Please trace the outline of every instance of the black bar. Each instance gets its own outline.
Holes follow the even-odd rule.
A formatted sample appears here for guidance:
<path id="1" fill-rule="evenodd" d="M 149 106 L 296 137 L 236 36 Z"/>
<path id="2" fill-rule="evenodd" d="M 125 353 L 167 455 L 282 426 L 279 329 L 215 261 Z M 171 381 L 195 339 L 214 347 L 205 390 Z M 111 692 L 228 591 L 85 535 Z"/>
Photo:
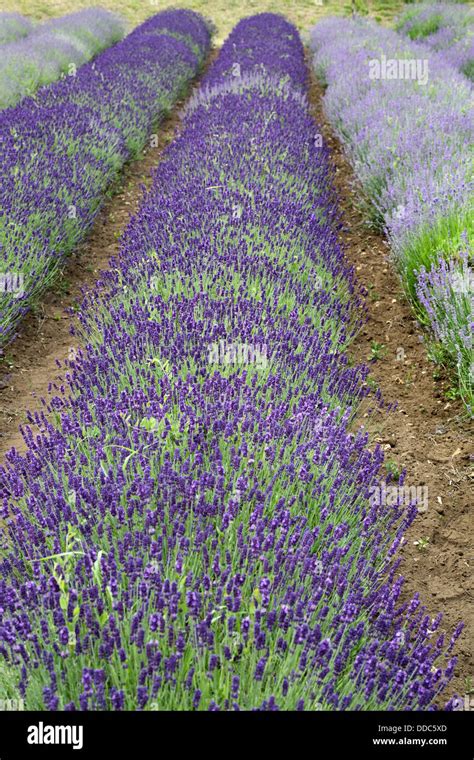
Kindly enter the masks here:
<path id="1" fill-rule="evenodd" d="M 276 749 L 281 756 L 287 748 L 302 752 L 308 759 L 325 757 L 336 760 L 345 752 L 350 759 L 356 752 L 363 757 L 386 758 L 447 758 L 454 760 L 473 760 L 472 732 L 472 712 L 311 712 L 241 712 L 230 713 L 138 712 L 133 713 L 41 712 L 0 712 L 0 760 L 19 760 L 24 757 L 96 758 L 102 760 L 117 756 L 140 760 L 149 756 L 155 758 L 190 751 L 190 760 L 198 753 L 221 757 L 237 752 L 254 755 L 260 751 L 267 757 Z M 29 743 L 27 739 L 43 741 L 39 744 Z M 62 743 L 48 744 L 50 738 Z"/>

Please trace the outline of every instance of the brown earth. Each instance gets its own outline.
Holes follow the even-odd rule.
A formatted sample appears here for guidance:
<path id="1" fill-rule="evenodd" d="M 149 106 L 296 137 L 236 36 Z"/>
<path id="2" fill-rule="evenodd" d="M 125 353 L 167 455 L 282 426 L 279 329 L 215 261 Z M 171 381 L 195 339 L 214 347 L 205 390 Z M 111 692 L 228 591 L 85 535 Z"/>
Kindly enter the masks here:
<path id="1" fill-rule="evenodd" d="M 428 509 L 420 512 L 406 535 L 401 572 L 406 579 L 405 598 L 410 598 L 418 591 L 429 615 L 444 614 L 442 629 L 451 633 L 461 620 L 466 626 L 455 650 L 458 660 L 450 694 L 456 693 L 463 698 L 474 691 L 474 668 L 472 638 L 474 623 L 472 568 L 474 564 L 473 525 L 469 510 L 474 495 L 473 427 L 459 401 L 448 400 L 445 394 L 450 388 L 449 377 L 428 359 L 426 348 L 421 339 L 421 329 L 404 295 L 399 279 L 388 257 L 389 247 L 384 237 L 369 227 L 358 204 L 360 193 L 350 165 L 323 111 L 323 87 L 312 77 L 310 91 L 312 111 L 331 154 L 334 176 L 344 227 L 340 237 L 345 246 L 347 258 L 355 268 L 360 283 L 367 289 L 368 320 L 349 352 L 356 363 L 369 363 L 371 376 L 381 390 L 385 402 L 399 402 L 395 411 L 381 410 L 373 414 L 361 413 L 359 420 L 369 433 L 371 441 L 384 447 L 386 460 L 407 473 L 405 485 L 428 488 Z"/>

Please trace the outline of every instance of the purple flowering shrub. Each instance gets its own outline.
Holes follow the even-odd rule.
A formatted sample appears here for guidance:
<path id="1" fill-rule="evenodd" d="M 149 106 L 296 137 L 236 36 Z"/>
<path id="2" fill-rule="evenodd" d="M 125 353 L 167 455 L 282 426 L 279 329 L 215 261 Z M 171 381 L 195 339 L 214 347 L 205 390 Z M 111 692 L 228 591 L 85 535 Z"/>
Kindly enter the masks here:
<path id="1" fill-rule="evenodd" d="M 75 13 L 51 20 L 36 26 L 25 38 L 3 46 L 0 62 L 0 108 L 13 106 L 26 96 L 34 94 L 39 87 L 55 81 L 62 75 L 75 76 L 76 68 L 90 60 L 102 51 L 120 40 L 124 34 L 124 26 L 120 18 L 111 12 L 101 8 L 88 8 Z"/>
<path id="2" fill-rule="evenodd" d="M 474 12 L 471 7 L 449 3 L 437 3 L 423 2 L 402 14 L 397 24 L 397 30 L 413 39 L 420 39 L 441 55 L 445 60 L 472 80 L 474 80 Z"/>
<path id="3" fill-rule="evenodd" d="M 417 294 L 427 316 L 435 339 L 446 353 L 454 359 L 460 380 L 460 388 L 469 411 L 474 415 L 474 344 L 473 340 L 474 330 L 474 272 L 467 253 L 462 251 L 457 259 L 446 261 L 442 259 L 429 272 L 424 268 L 420 271 L 417 283 Z"/>
<path id="4" fill-rule="evenodd" d="M 232 56 L 232 49 L 229 45 L 229 39 L 225 44 L 226 55 L 219 56 L 209 73 L 203 80 L 203 84 L 212 85 L 234 80 L 254 74 L 272 75 L 282 83 L 291 82 L 292 86 L 304 88 L 307 81 L 307 72 L 305 67 L 301 67 L 300 63 L 303 47 L 297 31 L 290 27 L 284 18 L 274 15 L 272 22 L 272 34 L 267 37 L 262 36 L 261 20 L 262 14 L 244 20 L 241 27 L 237 27 L 234 33 L 242 40 L 238 44 L 238 58 Z M 298 57 L 294 54 L 298 50 Z"/>
<path id="5" fill-rule="evenodd" d="M 141 37 L 148 33 L 154 35 L 158 29 L 163 33 L 186 42 L 200 58 L 209 47 L 210 41 L 210 37 L 213 31 L 209 20 L 202 17 L 198 14 L 191 11 L 182 10 L 178 13 L 174 10 L 165 10 L 160 12 L 158 16 L 152 16 L 139 27 Z"/>
<path id="6" fill-rule="evenodd" d="M 34 98 L 25 99 L 15 107 L 0 112 L 0 136 L 4 159 L 0 167 L 0 250 L 4 272 L 22 274 L 14 282 L 22 287 L 0 290 L 0 347 L 13 337 L 15 326 L 60 268 L 66 256 L 85 235 L 93 222 L 108 187 L 123 163 L 141 148 L 155 123 L 160 121 L 197 72 L 209 45 L 210 38 L 205 21 L 192 11 L 168 11 L 151 18 L 122 41 L 79 69 L 76 75 L 41 89 Z"/>
<path id="7" fill-rule="evenodd" d="M 14 41 L 27 36 L 34 28 L 30 20 L 18 13 L 14 12 L 0 12 L 0 45 Z"/>
<path id="8" fill-rule="evenodd" d="M 405 290 L 423 321 L 430 322 L 418 297 L 417 274 L 423 267 L 427 272 L 437 264 L 442 251 L 447 260 L 456 255 L 461 245 L 471 248 L 474 239 L 472 149 L 474 139 L 473 90 L 469 82 L 440 56 L 421 43 L 412 42 L 390 30 L 364 19 L 325 19 L 312 30 L 311 41 L 315 71 L 326 83 L 325 110 L 346 149 L 360 183 L 368 210 L 374 224 L 385 230 L 391 246 L 392 256 Z M 417 67 L 417 78 L 399 75 L 396 68 L 408 59 Z M 393 76 L 381 64 L 393 62 L 396 66 Z"/>
<path id="9" fill-rule="evenodd" d="M 62 383 L 47 405 L 50 415 L 34 413 L 23 431 L 29 449 L 24 457 L 12 449 L 0 474 L 0 653 L 10 689 L 24 698 L 27 709 L 240 710 L 435 709 L 456 665 L 451 653 L 460 626 L 448 642 L 438 630 L 442 616 L 431 620 L 417 598 L 402 603 L 397 552 L 417 505 L 372 499 L 383 459 L 381 448 L 369 449 L 367 435 L 350 427 L 356 405 L 365 394 L 366 369 L 348 365 L 344 350 L 364 319 L 363 301 L 337 239 L 339 216 L 331 184 L 327 151 L 314 138 L 316 129 L 304 91 L 306 76 L 302 46 L 295 28 L 278 16 L 263 14 L 239 22 L 186 112 L 181 132 L 167 149 L 142 204 L 123 236 L 120 252 L 93 295 L 86 298 L 78 316 L 86 348 L 67 364 Z M 238 77 L 232 64 L 242 63 Z"/>

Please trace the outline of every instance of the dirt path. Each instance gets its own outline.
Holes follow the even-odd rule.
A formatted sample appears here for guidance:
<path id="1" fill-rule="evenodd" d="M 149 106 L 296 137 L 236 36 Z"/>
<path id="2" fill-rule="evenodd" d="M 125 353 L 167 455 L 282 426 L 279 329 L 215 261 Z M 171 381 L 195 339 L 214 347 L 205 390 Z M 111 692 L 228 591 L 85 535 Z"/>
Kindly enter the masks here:
<path id="1" fill-rule="evenodd" d="M 9 450 L 13 447 L 22 452 L 27 449 L 17 426 L 26 422 L 26 411 L 41 408 L 41 398 L 47 398 L 49 385 L 58 375 L 57 359 L 62 363 L 68 356 L 71 348 L 78 348 L 77 338 L 72 338 L 69 332 L 75 318 L 65 311 L 82 300 L 81 289 L 90 290 L 100 277 L 100 273 L 107 269 L 110 258 L 118 253 L 121 235 L 131 216 L 137 211 L 143 195 L 143 186 L 148 187 L 151 181 L 151 170 L 159 163 L 163 150 L 172 139 L 180 121 L 179 114 L 186 100 L 177 101 L 171 114 L 154 130 L 154 134 L 137 159 L 127 164 L 117 180 L 114 194 L 103 206 L 88 237 L 69 258 L 63 272 L 59 275 L 52 288 L 43 295 L 41 305 L 34 313 L 30 313 L 19 327 L 19 336 L 5 351 L 5 359 L 0 362 L 0 465 Z M 208 57 L 205 71 L 217 53 L 214 49 Z M 198 84 L 197 78 L 190 89 L 189 98 Z"/>
<path id="2" fill-rule="evenodd" d="M 374 351 L 382 357 L 370 363 L 371 375 L 380 388 L 386 402 L 398 402 L 398 408 L 391 412 L 383 411 L 363 420 L 372 440 L 382 445 L 389 460 L 401 470 L 407 469 L 406 484 L 428 488 L 428 509 L 419 514 L 406 536 L 401 572 L 406 578 L 406 597 L 418 593 L 432 616 L 441 611 L 444 615 L 444 628 L 451 632 L 462 619 L 466 626 L 456 649 L 459 660 L 452 689 L 463 697 L 474 687 L 469 679 L 474 677 L 472 649 L 472 632 L 474 624 L 472 569 L 474 554 L 469 507 L 473 502 L 472 425 L 465 417 L 461 403 L 447 400 L 445 394 L 449 387 L 448 378 L 442 374 L 435 380 L 436 366 L 428 360 L 425 347 L 420 339 L 421 331 L 405 298 L 399 281 L 388 258 L 388 246 L 384 238 L 369 228 L 356 204 L 357 194 L 353 172 L 322 110 L 323 88 L 312 78 L 310 99 L 316 121 L 322 128 L 323 139 L 331 150 L 344 227 L 340 237 L 346 247 L 347 257 L 356 270 L 359 280 L 368 291 L 369 320 L 353 345 L 351 355 L 357 363 L 367 362 L 373 355 L 373 342 L 384 345 Z"/>

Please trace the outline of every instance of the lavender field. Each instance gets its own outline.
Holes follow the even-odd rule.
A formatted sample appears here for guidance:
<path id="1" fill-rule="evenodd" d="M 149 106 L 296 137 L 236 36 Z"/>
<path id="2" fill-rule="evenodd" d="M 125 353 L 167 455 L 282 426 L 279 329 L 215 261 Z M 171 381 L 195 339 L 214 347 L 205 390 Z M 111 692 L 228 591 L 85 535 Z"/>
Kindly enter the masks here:
<path id="1" fill-rule="evenodd" d="M 12 24 L 9 14 L 0 14 L 0 41 L 8 44 L 2 44 L 0 63 L 0 108 L 16 105 L 23 97 L 34 94 L 38 88 L 57 80 L 62 76 L 75 77 L 78 66 L 92 59 L 99 53 L 122 38 L 124 30 L 121 20 L 113 14 L 101 8 L 92 8 L 43 23 L 30 28 L 23 26 L 17 20 L 15 28 L 22 31 L 14 36 L 10 31 Z"/>
<path id="2" fill-rule="evenodd" d="M 0 14 L 0 146 L 0 710 L 24 715 L 188 712 L 373 713 L 377 716 L 459 714 L 472 709 L 469 585 L 469 505 L 472 497 L 473 337 L 473 88 L 470 67 L 470 11 L 462 5 L 411 3 L 390 26 L 379 23 L 361 2 L 304 30 L 266 8 L 238 21 L 219 49 L 211 3 L 204 15 L 189 9 L 165 9 L 132 28 L 114 11 L 95 7 L 41 23 L 13 13 Z M 43 735 L 32 731 L 28 744 L 48 743 Z"/>
<path id="3" fill-rule="evenodd" d="M 452 366 L 457 375 L 460 392 L 471 415 L 474 411 L 473 279 L 472 256 L 474 233 L 474 182 L 472 152 L 474 141 L 474 101 L 472 85 L 452 64 L 423 44 L 408 41 L 396 33 L 365 20 L 327 19 L 314 28 L 310 43 L 315 71 L 327 87 L 325 98 L 326 111 L 348 152 L 367 203 L 371 221 L 385 230 L 390 243 L 393 261 L 399 271 L 402 283 L 421 321 L 433 335 L 438 353 Z M 407 63 L 406 71 L 389 70 L 390 63 Z"/>

